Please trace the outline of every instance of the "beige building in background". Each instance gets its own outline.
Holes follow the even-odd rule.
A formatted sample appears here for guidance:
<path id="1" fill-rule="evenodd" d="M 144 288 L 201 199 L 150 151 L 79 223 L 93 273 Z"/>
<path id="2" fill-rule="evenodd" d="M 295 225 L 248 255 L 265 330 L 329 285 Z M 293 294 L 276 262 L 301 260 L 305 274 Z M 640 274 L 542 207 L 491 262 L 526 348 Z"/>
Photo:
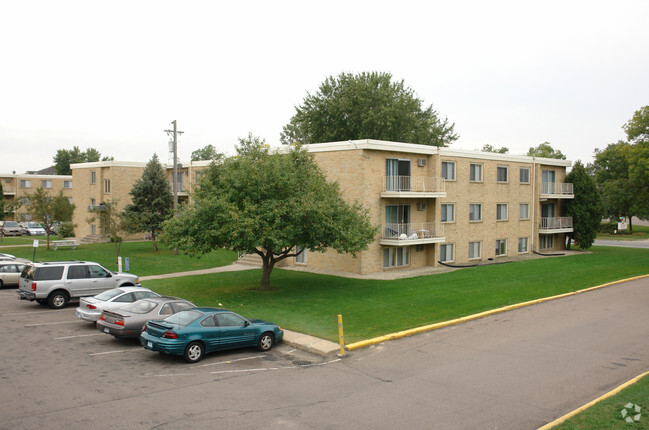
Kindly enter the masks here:
<path id="1" fill-rule="evenodd" d="M 54 175 L 34 173 L 34 174 L 29 173 L 17 174 L 0 174 L 0 180 L 2 184 L 5 201 L 5 220 L 21 221 L 32 221 L 31 216 L 29 213 L 31 203 L 29 197 L 32 194 L 39 188 L 43 188 L 51 196 L 56 196 L 62 191 L 64 196 L 68 198 L 72 203 L 73 177 L 68 175 Z M 15 210 L 8 210 L 10 207 L 15 207 Z M 39 222 L 43 220 L 32 220 Z M 17 207 L 14 205 L 18 203 Z"/>
<path id="2" fill-rule="evenodd" d="M 563 183 L 569 161 L 444 148 L 373 140 L 313 144 L 306 146 L 329 178 L 338 182 L 344 198 L 349 202 L 358 201 L 369 209 L 372 222 L 380 228 L 375 240 L 367 250 L 354 257 L 330 251 L 323 254 L 307 251 L 288 264 L 302 265 L 309 268 L 366 274 L 380 271 L 448 264 L 464 265 L 525 255 L 535 251 L 543 253 L 564 249 L 565 234 L 573 231 L 571 218 L 562 216 L 564 200 L 574 198 L 572 184 Z"/>
<path id="3" fill-rule="evenodd" d="M 99 225 L 98 221 L 88 222 L 91 215 L 90 209 L 101 208 L 102 203 L 116 201 L 119 211 L 132 202 L 130 192 L 134 184 L 143 174 L 147 162 L 104 161 L 87 163 L 71 164 L 72 176 L 75 185 L 72 197 L 76 207 L 73 219 L 76 237 L 100 237 L 104 231 L 103 226 Z M 186 164 L 179 164 L 178 172 L 178 197 L 179 205 L 189 201 L 192 188 L 196 183 L 201 171 L 210 165 L 211 161 L 199 161 Z M 173 166 L 163 165 L 167 175 L 172 192 Z"/>

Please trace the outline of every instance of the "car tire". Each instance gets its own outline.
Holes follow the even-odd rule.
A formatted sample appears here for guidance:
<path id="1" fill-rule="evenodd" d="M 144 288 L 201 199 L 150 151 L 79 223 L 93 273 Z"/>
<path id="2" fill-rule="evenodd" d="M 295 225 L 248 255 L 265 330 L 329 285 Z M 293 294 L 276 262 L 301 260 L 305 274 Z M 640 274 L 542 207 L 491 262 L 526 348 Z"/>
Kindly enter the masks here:
<path id="1" fill-rule="evenodd" d="M 269 350 L 273 347 L 274 343 L 274 337 L 272 333 L 270 332 L 264 332 L 260 337 L 258 343 L 258 350 L 264 352 Z"/>
<path id="2" fill-rule="evenodd" d="M 193 342 L 189 343 L 185 350 L 184 354 L 184 358 L 186 362 L 191 363 L 195 363 L 201 360 L 204 355 L 204 347 L 203 343 L 198 341 Z"/>
<path id="3" fill-rule="evenodd" d="M 63 291 L 55 291 L 48 296 L 47 302 L 50 308 L 55 309 L 60 309 L 64 308 L 67 304 L 69 300 L 67 293 Z"/>
<path id="4" fill-rule="evenodd" d="M 1 278 L 0 280 L 0 289 L 4 288 L 3 287 L 3 282 Z"/>

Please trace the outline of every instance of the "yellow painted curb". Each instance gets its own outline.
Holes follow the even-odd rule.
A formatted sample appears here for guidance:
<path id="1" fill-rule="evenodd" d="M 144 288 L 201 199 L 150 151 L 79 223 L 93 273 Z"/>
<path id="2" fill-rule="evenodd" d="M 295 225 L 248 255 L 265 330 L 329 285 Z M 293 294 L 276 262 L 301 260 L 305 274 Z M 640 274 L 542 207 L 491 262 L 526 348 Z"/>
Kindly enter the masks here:
<path id="1" fill-rule="evenodd" d="M 637 382 L 645 376 L 649 375 L 649 371 L 642 374 L 621 385 L 609 392 L 592 401 L 569 413 L 539 428 L 538 430 L 547 430 L 558 425 L 562 423 L 566 420 L 580 413 L 589 408 L 597 403 L 618 393 L 627 387 Z"/>
<path id="2" fill-rule="evenodd" d="M 557 299 L 575 295 L 614 285 L 625 282 L 649 277 L 649 274 L 634 277 L 611 282 L 604 284 L 558 295 L 533 300 L 486 311 L 479 313 L 446 321 L 414 328 L 377 337 L 345 345 L 348 350 L 354 350 L 390 340 L 397 339 L 462 323 L 509 311 L 516 309 Z"/>

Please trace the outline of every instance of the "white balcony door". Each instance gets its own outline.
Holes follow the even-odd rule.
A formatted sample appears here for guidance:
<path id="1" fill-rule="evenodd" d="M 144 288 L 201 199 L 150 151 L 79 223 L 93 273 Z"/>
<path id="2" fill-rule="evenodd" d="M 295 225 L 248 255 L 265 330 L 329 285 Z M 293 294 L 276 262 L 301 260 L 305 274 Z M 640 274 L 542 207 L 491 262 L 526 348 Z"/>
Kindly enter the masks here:
<path id="1" fill-rule="evenodd" d="M 400 234 L 409 234 L 410 214 L 410 205 L 386 205 L 385 221 L 386 225 L 386 237 L 399 237 Z"/>
<path id="2" fill-rule="evenodd" d="M 541 216 L 545 218 L 551 218 L 555 217 L 555 205 L 553 204 L 542 204 L 541 209 Z"/>
<path id="3" fill-rule="evenodd" d="M 543 194 L 555 194 L 555 171 L 549 170 L 542 170 L 542 176 Z"/>

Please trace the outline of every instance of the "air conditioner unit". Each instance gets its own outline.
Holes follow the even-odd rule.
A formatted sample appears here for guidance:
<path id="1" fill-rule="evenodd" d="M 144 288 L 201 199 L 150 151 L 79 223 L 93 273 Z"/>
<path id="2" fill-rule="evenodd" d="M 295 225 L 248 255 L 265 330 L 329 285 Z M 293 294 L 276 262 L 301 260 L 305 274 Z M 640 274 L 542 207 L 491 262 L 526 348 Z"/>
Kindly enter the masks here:
<path id="1" fill-rule="evenodd" d="M 426 203 L 418 203 L 417 208 L 420 211 L 426 210 Z"/>
<path id="2" fill-rule="evenodd" d="M 417 160 L 417 165 L 420 167 L 425 167 L 426 165 L 426 159 L 421 158 Z"/>

